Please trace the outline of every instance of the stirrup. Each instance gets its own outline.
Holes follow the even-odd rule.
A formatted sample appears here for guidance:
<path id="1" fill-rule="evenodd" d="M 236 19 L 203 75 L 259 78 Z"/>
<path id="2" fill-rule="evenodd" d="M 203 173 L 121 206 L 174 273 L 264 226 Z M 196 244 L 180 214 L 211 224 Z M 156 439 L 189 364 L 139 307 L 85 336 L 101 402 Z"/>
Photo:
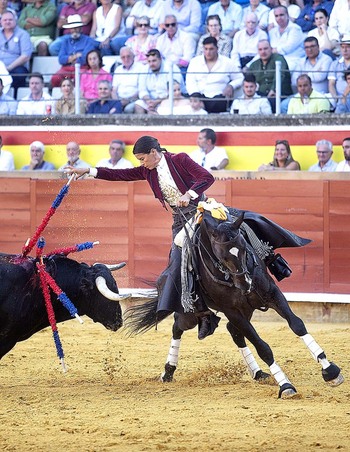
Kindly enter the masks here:
<path id="1" fill-rule="evenodd" d="M 286 260 L 278 253 L 270 260 L 267 263 L 268 268 L 270 272 L 274 275 L 278 282 L 290 276 L 292 272 L 292 270 L 289 266 Z"/>

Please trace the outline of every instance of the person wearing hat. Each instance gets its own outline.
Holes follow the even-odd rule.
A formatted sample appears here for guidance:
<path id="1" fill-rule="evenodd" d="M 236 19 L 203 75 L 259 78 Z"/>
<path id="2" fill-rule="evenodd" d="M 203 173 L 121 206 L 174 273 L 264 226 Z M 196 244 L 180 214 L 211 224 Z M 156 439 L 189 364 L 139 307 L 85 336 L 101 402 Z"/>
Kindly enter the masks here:
<path id="1" fill-rule="evenodd" d="M 57 25 L 57 29 L 60 35 L 62 34 L 62 36 L 58 36 L 49 46 L 49 52 L 51 56 L 58 56 L 63 41 L 69 37 L 69 29 L 62 27 L 68 23 L 68 17 L 75 14 L 79 14 L 81 18 L 82 23 L 84 24 L 82 28 L 82 33 L 89 36 L 91 30 L 93 13 L 96 9 L 96 5 L 92 1 L 86 0 L 74 0 L 74 2 L 66 4 L 63 3 L 63 7 L 58 16 Z"/>
<path id="2" fill-rule="evenodd" d="M 332 106 L 335 108 L 339 99 L 341 99 L 346 88 L 347 83 L 344 77 L 345 71 L 349 68 L 350 64 L 350 34 L 343 36 L 340 42 L 340 46 L 341 56 L 335 60 L 331 63 L 328 75 L 328 83 L 329 91 L 331 98 Z"/>
<path id="3" fill-rule="evenodd" d="M 99 179 L 114 181 L 126 181 L 147 180 L 155 196 L 161 203 L 165 209 L 172 211 L 173 218 L 172 233 L 173 239 L 182 228 L 184 219 L 190 219 L 195 215 L 198 202 L 205 199 L 204 191 L 213 184 L 214 178 L 208 171 L 196 163 L 185 153 L 174 154 L 161 147 L 157 139 L 150 136 L 143 136 L 136 141 L 132 152 L 140 162 L 140 166 L 129 169 L 90 168 L 86 169 L 69 167 L 65 170 L 70 174 L 74 173 L 80 177 L 87 174 Z M 173 243 L 171 248 L 168 266 L 157 280 L 162 286 L 162 290 L 159 295 L 158 312 L 164 311 L 168 314 L 173 311 L 183 313 L 181 301 L 181 293 L 177 290 L 181 285 L 181 249 Z M 214 332 L 219 320 L 205 305 L 202 300 L 198 300 L 197 311 L 196 315 L 198 320 L 199 330 L 198 339 L 203 339 Z"/>
<path id="4" fill-rule="evenodd" d="M 59 58 L 59 62 L 62 66 L 61 69 L 54 74 L 51 79 L 51 83 L 52 87 L 59 87 L 63 78 L 69 78 L 74 80 L 75 64 L 78 63 L 81 65 L 81 71 L 87 69 L 86 62 L 86 55 L 92 50 L 96 48 L 96 44 L 93 39 L 86 35 L 82 34 L 83 23 L 79 14 L 75 14 L 67 17 L 67 24 L 63 25 L 63 28 L 69 29 L 70 33 L 69 38 L 64 40 L 61 47 L 58 58 Z"/>

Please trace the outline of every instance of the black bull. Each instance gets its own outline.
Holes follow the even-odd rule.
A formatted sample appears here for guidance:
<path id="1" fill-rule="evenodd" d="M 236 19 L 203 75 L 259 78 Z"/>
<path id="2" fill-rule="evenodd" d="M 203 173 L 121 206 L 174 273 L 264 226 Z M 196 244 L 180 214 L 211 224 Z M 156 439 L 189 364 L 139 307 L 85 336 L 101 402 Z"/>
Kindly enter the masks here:
<path id="1" fill-rule="evenodd" d="M 36 267 L 36 259 L 30 257 L 22 258 L 18 256 L 0 253 L 0 359 L 14 347 L 16 343 L 27 339 L 40 330 L 49 326 L 49 323 L 39 276 Z M 115 331 L 122 327 L 122 312 L 118 300 L 118 288 L 109 268 L 101 263 L 91 266 L 84 263 L 79 263 L 62 255 L 54 255 L 44 259 L 46 268 L 61 289 L 70 299 L 77 309 L 79 315 L 86 315 L 94 321 L 102 324 L 108 329 Z M 71 315 L 58 299 L 56 294 L 52 293 L 51 300 L 55 313 L 57 323 L 71 319 Z"/>

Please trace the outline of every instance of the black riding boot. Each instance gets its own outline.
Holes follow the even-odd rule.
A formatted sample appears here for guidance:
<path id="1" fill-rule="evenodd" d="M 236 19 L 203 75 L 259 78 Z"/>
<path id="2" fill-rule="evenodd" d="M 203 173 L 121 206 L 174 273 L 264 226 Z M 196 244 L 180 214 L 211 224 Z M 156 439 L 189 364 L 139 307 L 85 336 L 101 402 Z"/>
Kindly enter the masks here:
<path id="1" fill-rule="evenodd" d="M 265 262 L 270 272 L 274 275 L 278 282 L 290 276 L 292 272 L 292 270 L 289 266 L 287 262 L 279 253 L 275 255 L 274 253 L 270 255 L 265 259 Z"/>

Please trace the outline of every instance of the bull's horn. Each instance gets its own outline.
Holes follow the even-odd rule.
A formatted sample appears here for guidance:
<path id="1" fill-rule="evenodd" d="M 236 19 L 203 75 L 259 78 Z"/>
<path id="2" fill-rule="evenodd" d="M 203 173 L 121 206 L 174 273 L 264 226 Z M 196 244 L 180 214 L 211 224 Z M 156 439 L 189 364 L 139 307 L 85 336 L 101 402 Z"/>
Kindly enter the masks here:
<path id="1" fill-rule="evenodd" d="M 108 299 L 114 301 L 120 301 L 130 297 L 131 295 L 129 294 L 121 295 L 110 290 L 107 285 L 106 282 L 105 278 L 101 276 L 98 276 L 95 281 L 96 282 L 96 286 L 100 293 L 106 297 Z"/>
<path id="2" fill-rule="evenodd" d="M 127 264 L 124 262 L 123 262 L 116 264 L 112 264 L 96 263 L 92 264 L 95 266 L 96 265 L 104 265 L 111 271 L 115 271 L 120 269 L 124 267 Z"/>

